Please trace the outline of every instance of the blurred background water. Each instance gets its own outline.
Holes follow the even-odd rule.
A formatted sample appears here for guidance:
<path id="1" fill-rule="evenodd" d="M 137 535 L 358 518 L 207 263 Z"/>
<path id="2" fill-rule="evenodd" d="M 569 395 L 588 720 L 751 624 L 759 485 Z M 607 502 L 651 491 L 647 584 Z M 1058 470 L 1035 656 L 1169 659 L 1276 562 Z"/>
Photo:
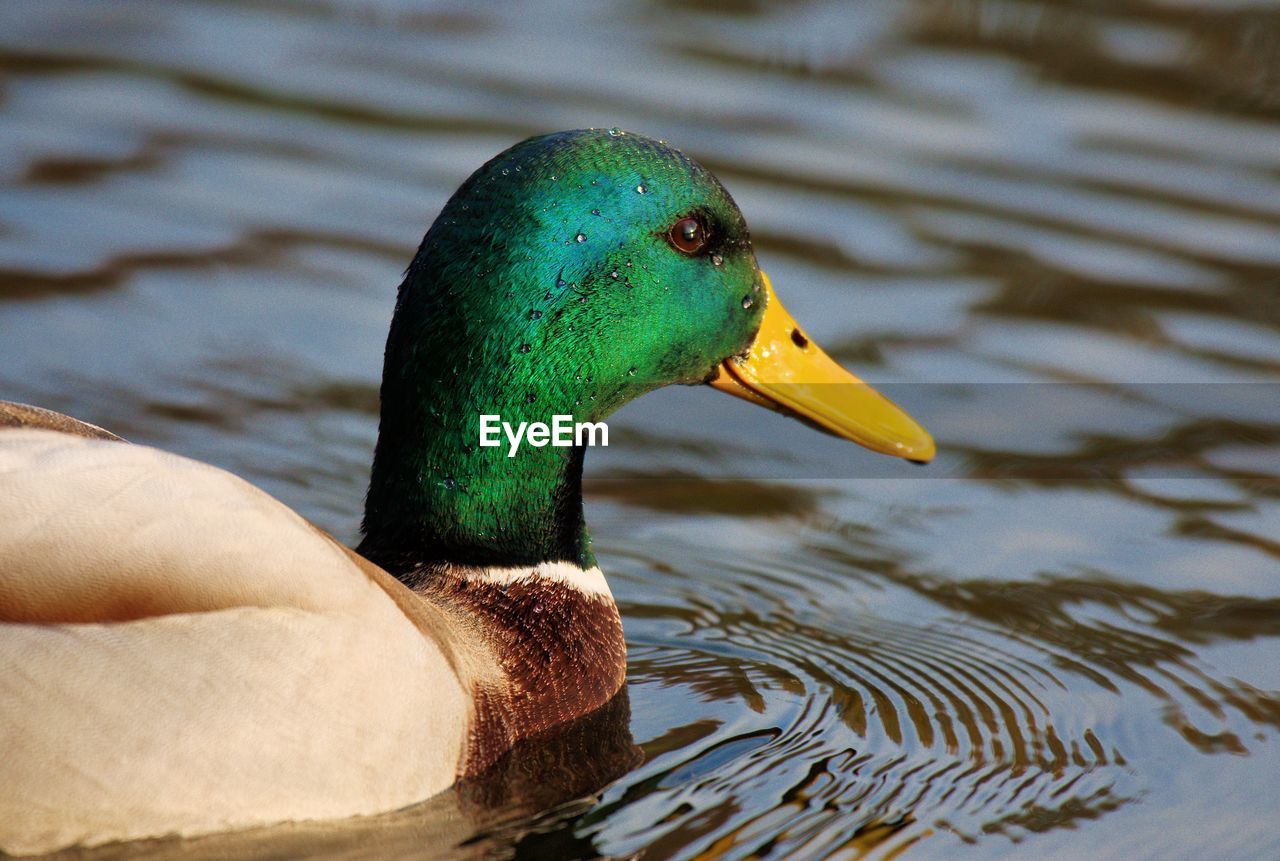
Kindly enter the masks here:
<path id="1" fill-rule="evenodd" d="M 110 3 L 0 2 L 0 397 L 43 405 L 237 472 L 347 540 L 355 536 L 374 438 L 381 354 L 399 275 L 444 199 L 477 165 L 524 136 L 564 128 L 615 125 L 672 141 L 719 173 L 748 217 L 762 264 L 812 338 L 868 379 L 884 384 L 937 435 L 943 455 L 927 470 L 879 458 L 701 388 L 657 392 L 614 417 L 612 446 L 588 457 L 588 516 L 629 636 L 630 735 L 643 754 L 575 784 L 567 804 L 487 802 L 488 817 L 457 822 L 428 805 L 360 837 L 269 852 L 377 857 L 942 857 L 1259 858 L 1280 854 L 1280 398 L 1280 4 L 1251 0 L 934 0 L 930 2 L 539 2 L 495 5 L 385 0 Z"/>

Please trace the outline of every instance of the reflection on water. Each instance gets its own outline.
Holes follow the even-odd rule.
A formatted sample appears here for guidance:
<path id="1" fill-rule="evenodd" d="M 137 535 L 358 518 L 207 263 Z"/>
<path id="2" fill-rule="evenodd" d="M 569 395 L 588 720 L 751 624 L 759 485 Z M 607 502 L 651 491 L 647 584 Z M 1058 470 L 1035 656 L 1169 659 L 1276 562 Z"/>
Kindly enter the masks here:
<path id="1" fill-rule="evenodd" d="M 598 551 L 623 610 L 630 650 L 629 697 L 579 728 L 526 747 L 486 779 L 412 809 L 362 822 L 98 851 L 97 855 L 416 857 L 894 857 L 1272 857 L 1280 850 L 1271 820 L 1280 762 L 1280 415 L 1280 6 L 1263 2 L 956 0 L 949 2 L 537 3 L 514 12 L 389 0 L 0 5 L 0 396 L 47 406 L 242 473 L 336 534 L 354 535 L 376 423 L 377 373 L 399 273 L 443 200 L 474 167 L 519 137 L 558 128 L 619 125 L 675 141 L 721 174 L 748 216 L 762 261 L 810 335 L 921 416 L 940 439 L 940 460 L 924 471 L 866 454 L 702 389 L 662 391 L 619 413 L 610 449 L 591 452 L 588 508 Z"/>

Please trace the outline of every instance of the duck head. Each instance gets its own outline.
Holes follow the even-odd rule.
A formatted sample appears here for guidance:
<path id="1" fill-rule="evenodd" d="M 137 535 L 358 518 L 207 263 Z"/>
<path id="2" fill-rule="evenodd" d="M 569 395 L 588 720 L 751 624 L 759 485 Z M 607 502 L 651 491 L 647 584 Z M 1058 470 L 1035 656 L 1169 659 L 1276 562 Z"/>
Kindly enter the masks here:
<path id="1" fill-rule="evenodd" d="M 507 446 L 479 446 L 480 416 L 496 415 L 513 426 L 568 415 L 576 422 L 598 422 L 644 392 L 674 383 L 710 385 L 881 452 L 923 462 L 932 458 L 935 446 L 928 434 L 902 411 L 826 356 L 787 314 L 755 259 L 745 220 L 728 192 L 709 171 L 664 142 L 616 130 L 577 130 L 531 138 L 498 155 L 465 180 L 429 229 L 401 285 L 385 353 L 379 432 L 360 551 L 397 575 L 439 564 L 510 566 L 552 561 L 594 564 L 581 512 L 582 447 L 522 446 L 513 458 Z"/>

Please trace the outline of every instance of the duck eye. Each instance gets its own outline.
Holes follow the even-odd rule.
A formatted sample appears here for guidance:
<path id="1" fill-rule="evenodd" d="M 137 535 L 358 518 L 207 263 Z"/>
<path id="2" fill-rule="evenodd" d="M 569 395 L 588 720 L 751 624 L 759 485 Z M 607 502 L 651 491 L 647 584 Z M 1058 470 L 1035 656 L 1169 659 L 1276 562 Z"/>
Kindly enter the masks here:
<path id="1" fill-rule="evenodd" d="M 679 219 L 668 231 L 668 239 L 675 248 L 681 252 L 690 255 L 698 253 L 706 244 L 707 239 L 705 228 L 700 220 L 695 217 L 690 216 Z"/>

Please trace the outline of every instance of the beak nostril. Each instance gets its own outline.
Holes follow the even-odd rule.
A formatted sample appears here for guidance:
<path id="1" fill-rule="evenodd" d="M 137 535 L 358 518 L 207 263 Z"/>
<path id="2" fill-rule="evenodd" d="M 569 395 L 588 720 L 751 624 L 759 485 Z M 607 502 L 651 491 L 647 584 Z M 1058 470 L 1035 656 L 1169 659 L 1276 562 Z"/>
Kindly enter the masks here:
<path id="1" fill-rule="evenodd" d="M 790 333 L 790 337 L 793 343 L 799 348 L 804 349 L 808 346 L 809 342 L 808 338 L 797 328 L 793 328 Z"/>

